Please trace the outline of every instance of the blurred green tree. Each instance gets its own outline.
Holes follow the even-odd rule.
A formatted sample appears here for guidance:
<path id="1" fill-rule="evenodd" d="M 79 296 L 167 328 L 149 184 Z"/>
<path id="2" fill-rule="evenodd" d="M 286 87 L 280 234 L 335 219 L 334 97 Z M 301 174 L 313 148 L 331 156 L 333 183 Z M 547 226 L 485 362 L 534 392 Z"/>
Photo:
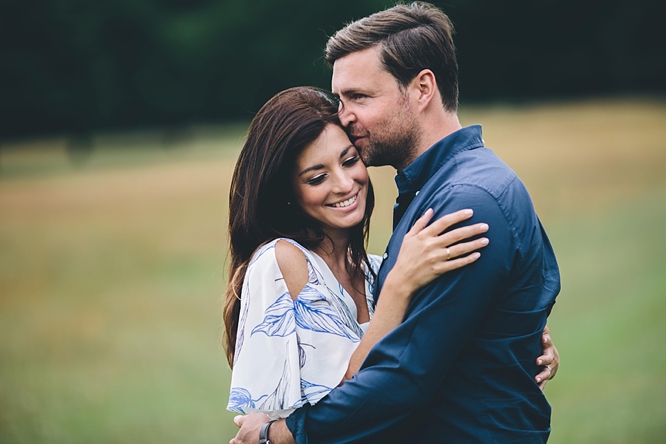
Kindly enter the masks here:
<path id="1" fill-rule="evenodd" d="M 361 0 L 350 2 L 208 0 L 4 0 L 0 5 L 0 138 L 50 133 L 84 134 L 96 130 L 158 125 L 179 126 L 195 122 L 250 118 L 270 96 L 287 87 L 306 84 L 328 87 L 331 72 L 323 62 L 322 51 L 328 36 L 345 23 L 392 5 L 389 0 Z M 438 3 L 452 18 L 457 27 L 462 101 L 519 100 L 568 95 L 666 91 L 666 37 L 659 31 L 660 3 L 656 0 L 638 0 L 630 5 L 618 0 L 542 0 L 536 1 L 450 0 Z"/>

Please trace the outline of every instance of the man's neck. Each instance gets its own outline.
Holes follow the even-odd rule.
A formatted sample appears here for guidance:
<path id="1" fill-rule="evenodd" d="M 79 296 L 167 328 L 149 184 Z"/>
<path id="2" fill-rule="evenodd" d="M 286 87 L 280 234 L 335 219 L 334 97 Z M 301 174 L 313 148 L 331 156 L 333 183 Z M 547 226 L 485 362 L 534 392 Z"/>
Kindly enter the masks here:
<path id="1" fill-rule="evenodd" d="M 416 152 L 416 158 L 425 152 L 436 143 L 454 132 L 462 128 L 456 112 L 450 112 L 442 109 L 429 115 L 424 115 L 420 140 Z"/>

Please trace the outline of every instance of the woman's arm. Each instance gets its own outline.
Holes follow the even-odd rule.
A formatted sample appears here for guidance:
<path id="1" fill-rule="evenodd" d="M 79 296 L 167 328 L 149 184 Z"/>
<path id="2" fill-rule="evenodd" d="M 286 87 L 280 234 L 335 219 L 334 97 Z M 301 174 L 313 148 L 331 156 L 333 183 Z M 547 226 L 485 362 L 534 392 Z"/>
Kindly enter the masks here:
<path id="1" fill-rule="evenodd" d="M 404 238 L 395 266 L 388 275 L 382 289 L 373 317 L 361 342 L 351 357 L 344 379 L 349 379 L 357 373 L 370 350 L 375 344 L 402 322 L 412 296 L 416 291 L 442 274 L 470 264 L 481 256 L 478 252 L 462 256 L 488 245 L 487 237 L 463 243 L 458 242 L 481 234 L 488 230 L 488 224 L 478 224 L 459 228 L 443 234 L 447 228 L 470 218 L 473 214 L 472 210 L 463 210 L 444 216 L 426 227 L 434 211 L 428 210 L 414 225 Z"/>

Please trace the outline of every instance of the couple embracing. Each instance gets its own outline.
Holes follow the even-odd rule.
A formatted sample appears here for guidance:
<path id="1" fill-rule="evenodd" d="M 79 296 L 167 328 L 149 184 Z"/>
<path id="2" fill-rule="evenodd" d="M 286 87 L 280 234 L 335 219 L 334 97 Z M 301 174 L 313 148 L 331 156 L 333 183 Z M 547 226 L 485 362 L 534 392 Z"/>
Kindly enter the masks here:
<path id="1" fill-rule="evenodd" d="M 451 22 L 442 11 L 424 2 L 397 6 L 349 24 L 328 40 L 325 59 L 333 67 L 332 93 L 309 87 L 292 88 L 273 97 L 255 116 L 236 166 L 230 193 L 231 264 L 224 311 L 226 353 L 233 370 L 229 409 L 246 415 L 234 419 L 240 430 L 231 443 L 370 443 L 381 442 L 546 443 L 550 432 L 550 407 L 541 390 L 556 371 L 559 360 L 545 324 L 561 284 L 555 256 L 522 182 L 483 142 L 480 126 L 462 127 L 457 117 L 458 73 Z M 382 257 L 366 254 L 365 245 L 374 198 L 366 166 L 393 165 L 399 193 L 393 215 L 393 234 Z"/>

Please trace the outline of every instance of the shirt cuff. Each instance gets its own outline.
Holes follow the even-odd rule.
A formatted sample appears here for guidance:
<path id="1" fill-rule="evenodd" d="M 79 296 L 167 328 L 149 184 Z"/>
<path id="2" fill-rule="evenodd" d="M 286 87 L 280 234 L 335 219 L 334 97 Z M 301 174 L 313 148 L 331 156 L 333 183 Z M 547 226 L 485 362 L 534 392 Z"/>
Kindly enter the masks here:
<path id="1" fill-rule="evenodd" d="M 305 423 L 307 412 L 311 405 L 307 403 L 304 406 L 297 409 L 286 418 L 286 424 L 294 439 L 297 444 L 307 444 L 309 443 L 305 428 Z"/>

